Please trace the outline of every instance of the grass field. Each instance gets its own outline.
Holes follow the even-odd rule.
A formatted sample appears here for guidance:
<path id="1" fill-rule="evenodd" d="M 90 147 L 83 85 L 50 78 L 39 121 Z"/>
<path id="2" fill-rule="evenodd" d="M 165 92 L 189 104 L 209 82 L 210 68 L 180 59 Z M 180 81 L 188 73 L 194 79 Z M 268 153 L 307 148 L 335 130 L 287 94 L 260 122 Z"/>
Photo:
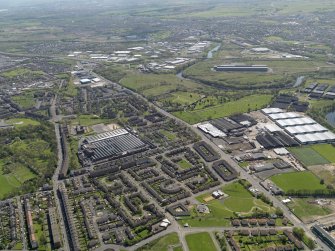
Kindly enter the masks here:
<path id="1" fill-rule="evenodd" d="M 249 111 L 254 110 L 260 109 L 266 106 L 271 100 L 272 96 L 270 95 L 251 95 L 238 100 L 207 108 L 198 110 L 188 111 L 180 111 L 172 113 L 177 117 L 181 119 L 190 124 L 193 124 L 212 119 L 228 116 L 239 113 L 244 113 Z"/>
<path id="2" fill-rule="evenodd" d="M 180 223 L 183 224 L 188 223 L 192 227 L 209 227 L 226 226 L 230 226 L 230 217 L 234 217 L 234 212 L 242 216 L 251 214 L 256 210 L 270 212 L 274 212 L 274 209 L 269 206 L 260 200 L 255 198 L 239 183 L 235 182 L 225 186 L 221 189 L 229 196 L 227 198 L 219 200 L 213 200 L 207 203 L 203 199 L 211 195 L 209 193 L 200 196 L 196 198 L 199 202 L 207 204 L 210 210 L 209 214 L 198 214 L 194 208 L 191 217 L 184 217 Z"/>
<path id="3" fill-rule="evenodd" d="M 11 171 L 8 175 L 3 173 L 3 169 L 5 164 L 4 160 L 0 160 L 0 199 L 4 197 L 3 196 L 21 186 L 22 183 L 35 177 L 35 175 L 27 168 L 21 165 L 22 164 L 14 163 L 10 164 L 10 167 Z"/>
<path id="4" fill-rule="evenodd" d="M 178 92 L 181 100 L 186 100 L 187 94 L 183 94 L 179 91 L 187 91 L 202 88 L 202 86 L 198 84 L 188 80 L 182 80 L 171 74 L 142 74 L 136 73 L 138 74 L 132 74 L 128 75 L 119 82 L 126 87 L 142 94 L 148 97 L 151 96 L 157 96 L 173 92 Z M 178 94 L 174 97 L 178 99 Z M 183 97 L 180 96 L 183 95 Z"/>
<path id="5" fill-rule="evenodd" d="M 310 202 L 314 202 L 315 199 L 311 198 L 294 198 L 293 201 L 288 204 L 288 206 L 294 213 L 294 214 L 302 220 L 305 221 L 311 220 L 313 217 L 320 216 L 324 216 L 332 213 L 332 211 L 329 207 L 325 206 L 321 206 L 314 203 L 310 203 Z"/>
<path id="6" fill-rule="evenodd" d="M 179 91 L 171 94 L 171 96 L 165 99 L 165 101 L 169 101 L 173 103 L 176 103 L 182 105 L 188 105 L 193 103 L 197 101 L 201 98 L 201 95 L 196 93 L 185 92 L 181 92 Z"/>
<path id="7" fill-rule="evenodd" d="M 190 251 L 216 251 L 216 248 L 211 237 L 209 233 L 205 232 L 201 232 L 203 233 L 190 234 L 185 237 L 188 247 Z"/>
<path id="8" fill-rule="evenodd" d="M 112 122 L 112 120 L 110 119 L 106 119 L 98 117 L 100 116 L 94 115 L 79 115 L 75 121 L 77 123 L 83 126 L 90 126 L 103 123 L 104 124 L 106 124 Z"/>
<path id="9" fill-rule="evenodd" d="M 330 144 L 321 144 L 319 145 L 314 145 L 313 144 L 312 149 L 318 153 L 323 157 L 329 161 L 331 163 L 335 163 L 335 147 Z"/>
<path id="10" fill-rule="evenodd" d="M 15 118 L 7 120 L 6 119 L 6 123 L 9 124 L 13 125 L 13 126 L 18 128 L 21 127 L 35 125 L 40 125 L 40 122 L 37 121 L 32 119 L 24 118 Z"/>
<path id="11" fill-rule="evenodd" d="M 313 172 L 313 173 L 321 179 L 323 179 L 325 183 L 326 184 L 328 185 L 329 184 L 333 186 L 335 186 L 335 171 L 332 167 L 328 167 L 323 165 L 319 166 L 321 165 L 317 166 L 313 166 L 309 167 L 309 170 Z"/>
<path id="12" fill-rule="evenodd" d="M 335 163 L 335 147 L 329 144 L 322 144 L 318 145 L 308 146 L 302 147 L 290 148 L 290 152 L 301 162 L 306 166 L 321 165 L 331 163 Z"/>
<path id="13" fill-rule="evenodd" d="M 0 74 L 2 76 L 6 78 L 12 79 L 20 76 L 25 75 L 40 76 L 44 74 L 44 72 L 42 71 L 35 71 L 25 68 L 17 68 L 12 70 L 6 71 Z"/>
<path id="14" fill-rule="evenodd" d="M 271 180 L 285 192 L 289 191 L 290 190 L 308 190 L 310 191 L 326 189 L 325 185 L 320 184 L 320 179 L 311 172 L 309 171 L 305 171 L 301 172 L 295 172 L 279 174 L 271 177 Z"/>
<path id="15" fill-rule="evenodd" d="M 176 251 L 179 249 L 177 248 L 181 248 L 181 244 L 178 237 L 177 233 L 172 233 L 168 234 L 163 237 L 153 241 L 142 247 L 136 250 L 141 251 L 167 251 L 171 250 Z M 169 249 L 169 247 L 174 247 L 171 249 Z"/>

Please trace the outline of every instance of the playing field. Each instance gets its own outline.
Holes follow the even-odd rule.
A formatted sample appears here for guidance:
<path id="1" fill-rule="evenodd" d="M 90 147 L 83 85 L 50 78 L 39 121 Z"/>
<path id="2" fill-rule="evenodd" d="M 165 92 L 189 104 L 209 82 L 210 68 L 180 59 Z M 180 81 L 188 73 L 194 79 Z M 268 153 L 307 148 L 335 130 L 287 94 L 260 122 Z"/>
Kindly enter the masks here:
<path id="1" fill-rule="evenodd" d="M 321 206 L 315 203 L 315 199 L 311 198 L 294 198 L 292 202 L 288 203 L 288 207 L 294 212 L 294 214 L 302 220 L 305 221 L 311 220 L 314 217 L 320 216 L 324 216 L 329 214 L 333 212 L 332 211 L 329 206 Z"/>
<path id="2" fill-rule="evenodd" d="M 203 233 L 199 233 L 186 235 L 186 241 L 190 251 L 216 251 L 216 249 L 212 239 L 209 233 L 205 232 L 201 232 Z"/>
<path id="3" fill-rule="evenodd" d="M 136 250 L 141 251 L 167 251 L 171 250 L 176 251 L 179 248 L 181 248 L 181 244 L 178 237 L 177 233 L 170 233 L 172 234 L 168 234 L 163 237 L 153 241 L 142 247 Z"/>
<path id="4" fill-rule="evenodd" d="M 196 110 L 190 111 L 180 111 L 172 113 L 177 117 L 181 119 L 190 124 L 195 124 L 207 120 L 229 116 L 235 114 L 248 112 L 248 111 L 260 109 L 267 105 L 271 101 L 272 95 L 252 95 L 240 99 L 235 101 L 233 101 L 203 109 Z"/>
<path id="5" fill-rule="evenodd" d="M 31 125 L 40 125 L 40 122 L 37 121 L 32 119 L 24 118 L 16 118 L 12 119 L 6 120 L 6 123 L 9 124 L 13 125 L 15 127 L 19 127 Z"/>
<path id="6" fill-rule="evenodd" d="M 290 190 L 307 190 L 312 191 L 326 189 L 325 185 L 320 184 L 320 179 L 311 172 L 309 171 L 305 171 L 303 172 L 295 172 L 279 174 L 271 177 L 271 180 L 279 187 L 285 192 L 289 191 Z"/>
<path id="7" fill-rule="evenodd" d="M 335 147 L 329 144 L 319 144 L 321 145 L 317 145 L 301 147 L 289 148 L 290 152 L 303 164 L 306 166 L 321 165 L 331 163 L 335 163 Z"/>
<path id="8" fill-rule="evenodd" d="M 19 164 L 12 163 L 10 168 L 12 172 L 8 174 L 4 174 L 3 169 L 4 163 L 2 159 L 0 162 L 0 199 L 7 194 L 11 192 L 20 187 L 22 183 L 35 177 L 35 175 L 27 168 Z"/>
<path id="9" fill-rule="evenodd" d="M 199 202 L 206 204 L 210 210 L 210 214 L 201 214 L 197 213 L 195 207 L 192 212 L 191 217 L 183 217 L 180 223 L 183 224 L 188 223 L 192 227 L 209 227 L 226 226 L 230 226 L 230 218 L 235 216 L 235 213 L 242 216 L 246 216 L 251 214 L 256 210 L 268 212 L 274 212 L 274 209 L 260 200 L 253 197 L 239 182 L 235 182 L 230 184 L 223 187 L 222 190 L 229 196 L 226 198 L 218 200 L 217 199 L 205 202 L 205 198 L 210 197 L 210 193 L 208 193 L 201 195 L 196 198 Z"/>

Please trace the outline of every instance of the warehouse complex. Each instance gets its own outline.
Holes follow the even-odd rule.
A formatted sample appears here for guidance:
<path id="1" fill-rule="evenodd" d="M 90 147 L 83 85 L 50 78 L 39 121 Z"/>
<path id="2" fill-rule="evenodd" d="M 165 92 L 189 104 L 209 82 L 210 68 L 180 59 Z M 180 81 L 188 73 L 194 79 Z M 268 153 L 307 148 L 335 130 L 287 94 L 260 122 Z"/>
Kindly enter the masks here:
<path id="1" fill-rule="evenodd" d="M 124 129 L 118 129 L 116 130 L 87 137 L 83 141 L 78 154 L 82 161 L 89 159 L 94 162 L 109 158 L 114 159 L 127 155 L 147 150 L 150 146 L 148 145 L 131 133 Z"/>
<path id="2" fill-rule="evenodd" d="M 292 112 L 287 112 L 279 108 L 266 108 L 261 111 L 274 122 L 274 124 L 270 124 L 265 127 L 272 133 L 276 131 L 282 131 L 289 134 L 291 136 L 298 142 L 301 144 L 329 143 L 330 143 L 335 141 L 335 134 L 331 132 L 326 128 L 321 125 L 309 117 L 298 113 Z"/>

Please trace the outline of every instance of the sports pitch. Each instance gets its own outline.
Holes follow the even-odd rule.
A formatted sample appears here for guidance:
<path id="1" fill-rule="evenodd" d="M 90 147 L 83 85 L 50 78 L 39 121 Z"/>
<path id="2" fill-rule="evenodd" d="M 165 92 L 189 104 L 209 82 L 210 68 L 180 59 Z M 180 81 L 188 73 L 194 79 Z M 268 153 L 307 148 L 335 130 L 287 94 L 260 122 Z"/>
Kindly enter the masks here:
<path id="1" fill-rule="evenodd" d="M 335 163 L 335 147 L 329 144 L 322 144 L 318 145 L 300 147 L 290 148 L 290 152 L 303 164 L 306 166 L 321 165 L 332 163 Z"/>

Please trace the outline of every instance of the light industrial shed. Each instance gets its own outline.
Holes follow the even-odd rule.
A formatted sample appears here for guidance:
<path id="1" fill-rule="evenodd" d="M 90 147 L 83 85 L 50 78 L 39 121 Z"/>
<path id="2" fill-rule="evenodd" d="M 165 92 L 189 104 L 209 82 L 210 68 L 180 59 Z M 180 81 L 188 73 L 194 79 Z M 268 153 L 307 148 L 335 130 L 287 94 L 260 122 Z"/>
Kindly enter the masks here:
<path id="1" fill-rule="evenodd" d="M 295 126 L 285 128 L 285 129 L 288 133 L 292 135 L 304 134 L 315 133 L 322 132 L 326 132 L 329 130 L 319 124 L 315 124 L 313 125 Z"/>
<path id="2" fill-rule="evenodd" d="M 277 120 L 276 123 L 281 127 L 285 127 L 303 125 L 310 125 L 318 123 L 314 120 L 308 117 L 303 117 L 301 118 L 289 119 Z"/>
<path id="3" fill-rule="evenodd" d="M 286 112 L 284 113 L 269 114 L 268 116 L 273 120 L 289 119 L 300 118 L 303 116 L 297 113 L 291 112 Z"/>

